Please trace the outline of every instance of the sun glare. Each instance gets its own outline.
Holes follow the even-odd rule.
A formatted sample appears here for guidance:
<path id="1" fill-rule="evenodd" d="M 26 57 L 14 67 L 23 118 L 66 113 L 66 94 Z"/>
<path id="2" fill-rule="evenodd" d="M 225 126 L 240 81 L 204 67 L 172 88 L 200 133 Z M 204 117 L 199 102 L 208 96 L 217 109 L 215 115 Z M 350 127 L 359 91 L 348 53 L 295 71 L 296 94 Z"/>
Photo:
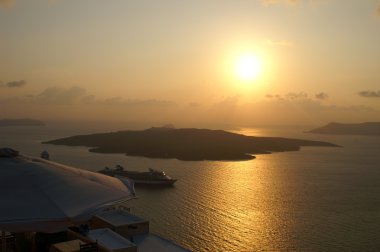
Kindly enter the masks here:
<path id="1" fill-rule="evenodd" d="M 246 81 L 251 81 L 257 78 L 261 71 L 261 63 L 259 59 L 255 56 L 251 55 L 246 55 L 239 57 L 236 62 L 235 69 L 236 74 L 241 80 Z"/>

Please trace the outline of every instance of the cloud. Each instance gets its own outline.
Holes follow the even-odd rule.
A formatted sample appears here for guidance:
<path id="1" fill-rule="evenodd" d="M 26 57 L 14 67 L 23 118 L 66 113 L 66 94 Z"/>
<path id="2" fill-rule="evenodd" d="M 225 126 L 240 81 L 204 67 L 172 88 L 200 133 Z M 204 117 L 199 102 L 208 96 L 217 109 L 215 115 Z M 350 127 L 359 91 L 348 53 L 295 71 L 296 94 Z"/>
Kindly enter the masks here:
<path id="1" fill-rule="evenodd" d="M 118 106 L 139 107 L 169 107 L 175 105 L 175 103 L 170 101 L 162 100 L 151 99 L 143 100 L 136 100 L 124 99 L 120 97 L 111 97 L 113 98 L 108 98 L 102 101 L 98 101 L 98 103 L 106 105 L 114 106 Z"/>
<path id="2" fill-rule="evenodd" d="M 266 99 L 258 100 L 248 100 L 238 96 L 222 97 L 217 100 L 206 102 L 196 109 L 190 106 L 178 113 L 177 119 L 182 121 L 176 122 L 174 117 L 171 121 L 178 125 L 185 122 L 190 125 L 196 125 L 199 123 L 214 127 L 220 125 L 227 127 L 239 125 L 253 126 L 284 125 L 317 125 L 332 121 L 361 121 L 376 120 L 380 119 L 379 111 L 370 107 L 354 104 L 352 106 L 332 105 L 324 102 L 313 95 L 309 95 L 303 92 L 292 92 L 285 94 L 270 94 L 266 95 Z M 186 114 L 185 118 L 182 116 Z"/>
<path id="3" fill-rule="evenodd" d="M 334 111 L 339 112 L 353 112 L 357 113 L 364 112 L 374 112 L 378 113 L 378 110 L 375 109 L 367 106 L 361 105 L 344 106 L 340 106 L 333 105 L 329 106 L 325 106 L 326 110 Z"/>
<path id="4" fill-rule="evenodd" d="M 14 88 L 23 87 L 25 84 L 26 86 L 26 81 L 24 80 L 20 80 L 16 81 L 11 81 L 4 84 L 1 84 L 0 82 L 0 87 Z"/>
<path id="5" fill-rule="evenodd" d="M 297 92 L 299 93 L 294 92 L 290 92 L 284 95 L 276 94 L 268 94 L 265 96 L 267 99 L 282 100 L 295 100 L 306 99 L 310 99 L 307 97 L 309 97 L 307 93 L 303 92 Z M 319 100 L 325 100 L 329 97 L 328 96 L 326 93 L 323 92 L 315 94 L 315 98 Z"/>
<path id="6" fill-rule="evenodd" d="M 368 91 L 362 91 L 358 93 L 358 95 L 363 97 L 370 98 L 380 98 L 380 91 L 375 92 L 377 91 L 366 90 Z"/>
<path id="7" fill-rule="evenodd" d="M 128 99 L 120 97 L 102 98 L 97 97 L 90 93 L 85 89 L 79 86 L 66 87 L 58 86 L 46 87 L 43 91 L 23 96 L 7 97 L 0 100 L 0 106 L 4 115 L 11 115 L 15 117 L 19 117 L 30 116 L 34 117 L 58 120 L 99 120 L 97 119 L 124 121 L 130 120 L 142 122 L 148 121 L 151 122 L 165 122 L 170 121 L 172 114 L 179 109 L 177 104 L 171 101 L 155 99 Z"/>
<path id="8" fill-rule="evenodd" d="M 227 108 L 231 108 L 236 107 L 238 103 L 240 98 L 242 98 L 238 95 L 234 95 L 236 96 L 232 96 L 224 97 L 221 101 L 216 103 L 215 105 L 218 107 Z"/>
<path id="9" fill-rule="evenodd" d="M 252 103 L 248 109 L 252 114 L 256 111 L 258 111 L 255 118 L 272 123 L 276 123 L 281 122 L 285 124 L 289 123 L 312 124 L 324 123 L 332 120 L 339 121 L 350 121 L 354 120 L 359 121 L 372 120 L 376 120 L 380 119 L 378 110 L 367 106 L 359 105 L 344 106 L 340 105 L 329 105 L 322 102 L 329 97 L 327 94 L 323 92 L 310 96 L 306 93 L 302 92 L 291 92 L 285 95 L 275 94 L 267 94 L 265 100 Z M 259 115 L 260 111 L 265 111 L 265 114 Z M 268 115 L 276 115 L 275 118 L 268 117 Z"/>
<path id="10" fill-rule="evenodd" d="M 95 102 L 95 100 L 96 100 L 94 95 L 85 95 L 81 98 L 81 102 L 85 104 L 90 104 Z"/>
<path id="11" fill-rule="evenodd" d="M 307 93 L 303 92 L 295 93 L 292 92 L 287 94 L 284 96 L 288 99 L 292 99 L 290 100 L 297 99 L 304 99 L 308 97 Z"/>
<path id="12" fill-rule="evenodd" d="M 282 98 L 282 96 L 278 94 L 267 94 L 265 97 L 269 99 L 283 100 L 285 98 Z"/>
<path id="13" fill-rule="evenodd" d="M 276 41 L 272 40 L 268 40 L 264 43 L 270 46 L 277 47 L 292 47 L 294 44 L 290 41 L 282 40 Z"/>
<path id="14" fill-rule="evenodd" d="M 326 93 L 323 92 L 315 94 L 315 97 L 320 100 L 325 100 L 329 98 L 327 97 L 329 97 Z"/>
<path id="15" fill-rule="evenodd" d="M 314 94 L 308 94 L 304 92 L 291 92 L 283 94 L 267 94 L 266 99 L 258 100 L 248 100 L 242 96 L 229 96 L 197 101 L 190 103 L 186 102 L 178 104 L 168 100 L 152 99 L 130 99 L 119 97 L 100 98 L 93 95 L 83 88 L 78 86 L 68 87 L 59 87 L 55 86 L 27 96 L 9 97 L 0 99 L 0 106 L 4 114 L 20 117 L 31 116 L 40 118 L 66 120 L 93 120 L 97 119 L 108 120 L 163 123 L 172 122 L 177 125 L 209 125 L 215 127 L 219 125 L 291 125 L 322 124 L 329 121 L 357 121 L 380 120 L 380 114 L 378 110 L 358 104 L 350 106 L 332 105 L 332 100 L 327 103 L 322 100 L 328 96 L 324 93 Z M 380 92 L 365 91 L 375 93 L 380 96 Z"/>
<path id="16" fill-rule="evenodd" d="M 296 92 L 290 92 L 284 95 L 276 94 L 267 94 L 265 97 L 269 99 L 282 100 L 291 100 L 302 99 L 306 99 L 308 98 L 308 94 L 304 92 L 294 93 Z"/>
<path id="17" fill-rule="evenodd" d="M 275 124 L 288 125 L 297 124 L 302 125 L 321 124 L 331 121 L 355 121 L 380 120 L 379 111 L 368 106 L 356 105 L 347 106 L 335 105 L 328 105 L 323 103 L 321 99 L 317 99 L 313 97 L 309 97 L 301 95 L 292 96 L 284 95 L 268 95 L 269 99 L 267 99 L 253 103 L 246 108 L 246 113 L 251 115 L 251 121 L 243 122 L 249 124 L 252 122 L 261 122 L 266 123 L 269 125 Z"/>
<path id="18" fill-rule="evenodd" d="M 321 99 L 322 100 L 328 99 L 328 94 L 323 92 L 315 94 L 315 99 L 310 98 L 306 92 L 300 92 L 296 93 L 294 92 L 290 92 L 284 95 L 276 94 L 267 94 L 265 97 L 268 99 L 257 103 L 258 104 L 264 104 L 270 108 L 274 108 L 277 110 L 286 110 L 291 107 L 296 108 L 300 110 L 317 111 L 328 111 L 332 112 L 353 111 L 357 112 L 361 111 L 362 112 L 373 112 L 377 110 L 366 106 L 358 105 L 347 106 L 327 105 L 321 103 Z M 375 97 L 380 97 L 380 92 L 368 91 L 367 90 L 359 93 L 370 93 L 370 95 L 378 95 Z"/>
<path id="19" fill-rule="evenodd" d="M 296 4 L 300 1 L 298 0 L 262 0 L 262 3 L 265 5 L 269 5 L 281 3 L 294 4 Z"/>
<path id="20" fill-rule="evenodd" d="M 86 90 L 82 88 L 77 86 L 74 86 L 70 88 L 54 87 L 49 87 L 44 90 L 36 96 L 32 97 L 32 101 L 35 102 L 39 103 L 54 104 L 60 105 L 71 104 L 77 102 L 86 95 Z"/>
<path id="21" fill-rule="evenodd" d="M 94 95 L 90 94 L 83 88 L 78 86 L 74 86 L 67 88 L 63 87 L 53 86 L 54 87 L 49 87 L 37 94 L 32 94 L 22 97 L 16 97 L 0 100 L 0 103 L 5 104 L 12 104 L 19 103 L 17 104 L 54 105 L 74 105 L 115 106 L 126 108 L 127 107 L 131 108 L 154 107 L 160 108 L 167 107 L 171 107 L 176 105 L 174 102 L 166 100 L 148 99 L 143 100 L 135 99 L 125 99 L 121 97 L 114 97 L 102 99 L 97 99 Z"/>

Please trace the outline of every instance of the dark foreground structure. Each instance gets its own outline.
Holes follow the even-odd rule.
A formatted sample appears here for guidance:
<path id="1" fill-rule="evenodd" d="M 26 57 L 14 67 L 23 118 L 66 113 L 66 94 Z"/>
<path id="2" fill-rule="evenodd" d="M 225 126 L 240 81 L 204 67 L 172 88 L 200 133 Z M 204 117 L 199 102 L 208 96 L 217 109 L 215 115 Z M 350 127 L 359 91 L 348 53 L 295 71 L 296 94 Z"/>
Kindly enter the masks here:
<path id="1" fill-rule="evenodd" d="M 149 221 L 132 214 L 123 207 L 123 202 L 136 198 L 131 180 L 116 178 L 93 172 L 83 170 L 53 162 L 44 159 L 20 155 L 18 151 L 8 148 L 0 148 L 0 183 L 2 191 L 0 198 L 2 204 L 0 208 L 0 229 L 2 233 L 0 245 L 2 251 L 65 252 L 71 251 L 130 252 L 147 252 L 151 251 L 180 252 L 188 250 L 164 238 L 150 233 L 149 228 Z"/>

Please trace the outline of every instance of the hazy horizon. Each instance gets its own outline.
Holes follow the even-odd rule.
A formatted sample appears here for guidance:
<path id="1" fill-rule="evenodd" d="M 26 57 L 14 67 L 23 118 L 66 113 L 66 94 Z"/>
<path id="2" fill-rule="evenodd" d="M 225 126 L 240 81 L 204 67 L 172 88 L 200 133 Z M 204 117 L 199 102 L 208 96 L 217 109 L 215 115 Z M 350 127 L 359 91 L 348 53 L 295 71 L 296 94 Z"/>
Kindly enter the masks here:
<path id="1" fill-rule="evenodd" d="M 0 120 L 15 120 L 30 119 L 40 121 L 45 125 L 33 126 L 28 127 L 42 127 L 47 126 L 69 128 L 74 129 L 87 128 L 92 125 L 93 126 L 90 130 L 98 129 L 99 130 L 141 130 L 148 129 L 152 127 L 172 127 L 177 129 L 182 128 L 191 128 L 219 130 L 236 131 L 244 131 L 245 129 L 250 130 L 267 128 L 268 130 L 272 129 L 280 129 L 284 130 L 294 128 L 292 129 L 297 129 L 301 132 L 309 131 L 310 130 L 334 123 L 343 124 L 349 124 L 376 123 L 380 123 L 379 121 L 364 121 L 349 123 L 342 121 L 330 121 L 322 124 L 308 123 L 287 123 L 276 123 L 272 124 L 264 123 L 251 123 L 244 124 L 225 122 L 205 122 L 201 121 L 195 122 L 180 122 L 174 123 L 171 121 L 145 121 L 111 120 L 91 119 L 87 120 L 69 120 L 55 119 L 40 120 L 39 118 L 23 117 L 16 117 L 12 118 L 0 118 Z M 23 126 L 11 125 L 1 126 L 4 127 L 10 128 L 14 127 L 25 127 Z"/>

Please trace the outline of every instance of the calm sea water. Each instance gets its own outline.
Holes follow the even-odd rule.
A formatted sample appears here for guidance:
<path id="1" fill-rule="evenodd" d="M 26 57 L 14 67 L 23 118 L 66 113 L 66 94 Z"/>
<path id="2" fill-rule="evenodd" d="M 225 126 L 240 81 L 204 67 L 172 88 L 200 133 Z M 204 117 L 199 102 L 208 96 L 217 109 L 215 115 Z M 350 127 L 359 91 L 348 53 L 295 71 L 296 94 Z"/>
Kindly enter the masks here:
<path id="1" fill-rule="evenodd" d="M 186 162 L 175 160 L 151 159 L 112 154 L 99 154 L 89 153 L 86 148 L 44 145 L 40 141 L 71 135 L 127 129 L 126 125 L 66 125 L 50 124 L 45 127 L 30 128 L 24 127 L 0 128 L 0 146 L 8 146 L 19 150 L 25 154 L 38 156 L 42 150 L 46 149 L 50 152 L 52 160 L 92 171 L 119 164 L 134 170 L 145 170 L 149 167 L 165 170 L 168 174 L 179 179 L 173 188 L 136 188 L 138 199 L 125 203 L 134 213 L 150 220 L 152 231 L 195 251 L 380 251 L 380 179 L 380 137 L 342 136 L 327 136 L 301 133 L 309 128 L 276 129 L 242 128 L 233 131 L 249 135 L 294 137 L 328 141 L 344 146 L 341 148 L 306 147 L 297 152 L 286 152 L 267 155 L 258 155 L 255 160 L 236 162 Z"/>

